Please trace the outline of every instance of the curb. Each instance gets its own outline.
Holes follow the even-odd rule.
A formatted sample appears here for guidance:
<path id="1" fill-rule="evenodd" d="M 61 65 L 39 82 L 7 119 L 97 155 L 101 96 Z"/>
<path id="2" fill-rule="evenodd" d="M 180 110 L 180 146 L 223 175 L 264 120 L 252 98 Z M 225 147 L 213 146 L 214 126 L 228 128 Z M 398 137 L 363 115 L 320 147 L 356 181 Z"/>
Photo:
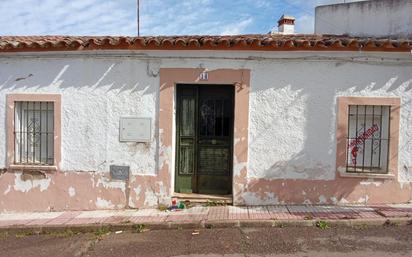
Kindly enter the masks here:
<path id="1" fill-rule="evenodd" d="M 163 222 L 143 223 L 111 224 L 107 223 L 72 225 L 54 225 L 44 226 L 40 225 L 28 226 L 10 226 L 0 227 L 0 233 L 6 233 L 15 234 L 25 232 L 23 233 L 36 234 L 46 234 L 48 233 L 69 231 L 81 233 L 95 232 L 104 227 L 110 231 L 137 231 L 136 225 L 143 225 L 145 229 L 154 230 L 185 229 L 210 229 L 215 228 L 256 227 L 275 227 L 279 228 L 290 227 L 316 227 L 317 223 L 321 219 L 315 219 L 313 220 L 225 220 L 190 222 Z M 379 226 L 397 226 L 412 225 L 412 220 L 409 216 L 408 218 L 386 218 L 364 219 L 340 220 L 323 220 L 331 227 L 350 227 L 354 228 L 359 227 L 370 226 L 374 227 Z"/>

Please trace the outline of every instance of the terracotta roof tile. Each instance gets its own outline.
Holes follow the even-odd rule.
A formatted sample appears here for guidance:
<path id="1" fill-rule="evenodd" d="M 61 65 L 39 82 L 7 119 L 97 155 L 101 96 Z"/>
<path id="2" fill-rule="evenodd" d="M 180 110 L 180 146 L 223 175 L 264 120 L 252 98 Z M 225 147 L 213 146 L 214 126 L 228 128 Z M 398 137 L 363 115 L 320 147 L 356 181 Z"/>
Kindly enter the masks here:
<path id="1" fill-rule="evenodd" d="M 138 37 L 90 36 L 0 36 L 0 52 L 56 51 L 106 50 L 140 50 L 144 49 L 151 50 L 246 50 L 269 51 L 382 51 L 408 52 L 412 50 L 412 39 L 368 38 L 363 38 L 332 35 L 279 35 L 260 34 L 256 35 L 214 36 L 172 36 Z"/>

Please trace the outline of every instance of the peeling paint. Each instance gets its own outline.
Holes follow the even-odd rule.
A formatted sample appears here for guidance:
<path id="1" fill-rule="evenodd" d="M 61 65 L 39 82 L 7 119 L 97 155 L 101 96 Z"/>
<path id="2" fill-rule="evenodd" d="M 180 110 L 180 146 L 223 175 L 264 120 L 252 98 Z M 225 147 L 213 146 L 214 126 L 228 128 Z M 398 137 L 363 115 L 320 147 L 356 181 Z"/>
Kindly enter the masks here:
<path id="1" fill-rule="evenodd" d="M 51 181 L 51 177 L 44 179 L 22 180 L 22 179 L 22 173 L 15 173 L 14 188 L 15 191 L 28 192 L 33 189 L 38 187 L 41 192 L 46 190 L 49 186 Z"/>
<path id="2" fill-rule="evenodd" d="M 68 192 L 68 193 L 70 197 L 74 197 L 76 194 L 75 188 L 71 187 L 69 187 Z"/>
<path id="3" fill-rule="evenodd" d="M 325 196 L 324 195 L 320 195 L 322 196 L 319 196 L 319 200 L 318 203 L 321 204 L 326 204 L 327 202 L 327 200 Z"/>
<path id="4" fill-rule="evenodd" d="M 107 189 L 121 189 L 124 193 L 125 191 L 126 185 L 124 181 L 111 181 L 109 178 L 105 177 L 99 177 L 96 184 L 96 187 L 102 186 Z"/>
<path id="5" fill-rule="evenodd" d="M 134 188 L 134 191 L 136 195 L 136 200 L 138 201 L 140 197 L 141 187 L 142 186 L 138 186 Z"/>
<path id="6" fill-rule="evenodd" d="M 303 204 L 312 204 L 312 203 L 309 199 L 305 199 L 303 202 Z"/>
<path id="7" fill-rule="evenodd" d="M 113 203 L 109 200 L 106 200 L 99 197 L 97 197 L 97 199 L 95 203 L 98 208 L 107 209 L 113 208 L 114 207 Z"/>
<path id="8" fill-rule="evenodd" d="M 360 182 L 360 185 L 368 186 L 369 185 L 373 185 L 377 187 L 381 186 L 382 184 L 382 182 L 378 182 L 371 180 L 373 181 L 364 181 Z"/>
<path id="9" fill-rule="evenodd" d="M 149 206 L 156 206 L 158 202 L 158 199 L 155 193 L 152 191 L 148 189 L 147 188 L 144 195 L 145 195 L 144 205 Z"/>
<path id="10" fill-rule="evenodd" d="M 3 194 L 5 195 L 9 193 L 11 189 L 11 185 L 8 185 L 7 189 L 5 190 Z"/>
<path id="11" fill-rule="evenodd" d="M 366 204 L 368 203 L 369 196 L 367 195 L 363 196 L 365 197 L 360 197 L 357 202 L 359 203 Z"/>
<path id="12" fill-rule="evenodd" d="M 258 194 L 251 192 L 245 192 L 243 195 L 244 200 L 245 198 L 245 203 L 249 205 L 254 205 L 258 202 L 263 205 L 269 205 L 280 204 L 276 195 L 272 192 L 265 192 L 265 199 L 267 200 L 262 200 L 259 196 Z"/>

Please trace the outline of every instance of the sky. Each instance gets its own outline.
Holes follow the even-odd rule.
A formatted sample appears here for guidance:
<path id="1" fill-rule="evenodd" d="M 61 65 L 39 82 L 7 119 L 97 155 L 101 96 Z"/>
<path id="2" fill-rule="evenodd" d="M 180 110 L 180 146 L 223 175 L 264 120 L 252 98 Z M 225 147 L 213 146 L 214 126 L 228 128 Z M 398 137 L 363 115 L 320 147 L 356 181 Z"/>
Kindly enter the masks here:
<path id="1" fill-rule="evenodd" d="M 345 2 L 342 0 L 140 0 L 140 36 L 165 35 L 223 35 L 268 33 L 276 24 L 282 13 L 296 17 L 295 32 L 300 33 L 313 33 L 314 27 L 314 10 L 317 5 Z M 0 35 L 114 35 L 137 36 L 137 15 L 136 6 L 137 0 L 0 0 Z M 347 2 L 356 0 L 345 0 Z"/>

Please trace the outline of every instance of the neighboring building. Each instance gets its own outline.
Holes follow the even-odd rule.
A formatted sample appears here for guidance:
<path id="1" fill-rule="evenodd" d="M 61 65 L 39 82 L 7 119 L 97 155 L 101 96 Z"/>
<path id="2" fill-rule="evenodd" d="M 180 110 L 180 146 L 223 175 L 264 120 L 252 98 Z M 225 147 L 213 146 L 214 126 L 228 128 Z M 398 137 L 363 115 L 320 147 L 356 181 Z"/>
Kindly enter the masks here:
<path id="1" fill-rule="evenodd" d="M 288 35 L 295 34 L 294 28 L 295 22 L 295 18 L 291 16 L 282 15 L 280 19 L 278 21 L 278 26 L 276 30 L 274 27 L 270 33 L 273 34 L 279 34 Z"/>
<path id="2" fill-rule="evenodd" d="M 315 10 L 315 34 L 326 34 L 358 36 L 363 37 L 403 37 L 412 38 L 412 0 L 372 0 L 370 1 L 365 1 L 318 6 Z"/>
<path id="3" fill-rule="evenodd" d="M 404 203 L 412 201 L 412 40 L 363 39 L 340 36 L 294 35 L 244 35 L 239 36 L 117 37 L 84 37 L 56 36 L 0 37 L 0 128 L 0 212 L 22 211 L 118 209 L 153 207 L 161 203 L 169 203 L 172 196 L 181 193 L 217 194 L 229 197 L 235 205 L 304 204 L 363 204 Z"/>

